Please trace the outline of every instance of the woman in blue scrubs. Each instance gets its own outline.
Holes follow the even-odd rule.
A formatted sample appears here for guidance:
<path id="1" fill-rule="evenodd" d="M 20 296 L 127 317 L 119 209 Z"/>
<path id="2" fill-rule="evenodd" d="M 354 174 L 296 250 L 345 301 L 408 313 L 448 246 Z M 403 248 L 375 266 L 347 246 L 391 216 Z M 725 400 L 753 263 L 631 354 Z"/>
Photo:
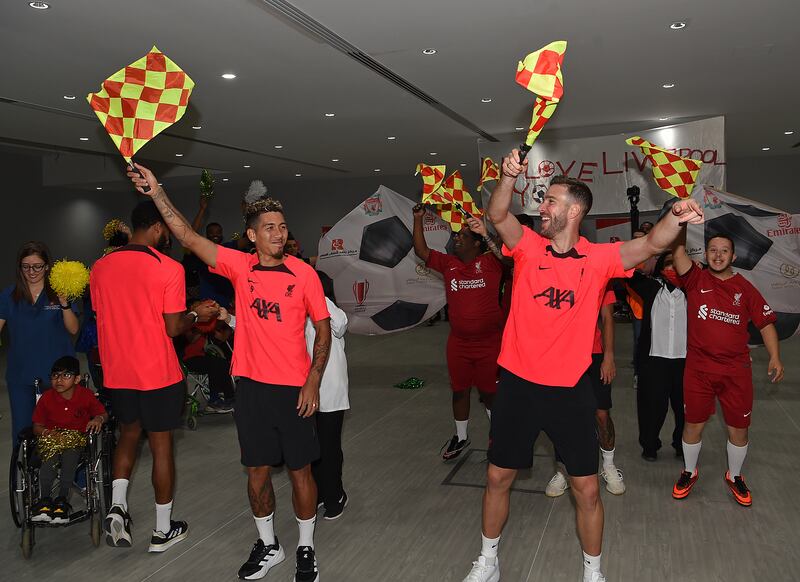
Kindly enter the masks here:
<path id="1" fill-rule="evenodd" d="M 48 278 L 51 265 L 50 255 L 45 243 L 30 241 L 22 246 L 19 252 L 16 267 L 16 283 L 0 292 L 0 331 L 7 324 L 9 329 L 10 343 L 7 358 L 6 382 L 10 401 L 12 421 L 12 442 L 16 442 L 17 435 L 24 428 L 30 426 L 35 400 L 34 381 L 39 377 L 45 386 L 49 386 L 50 368 L 55 360 L 66 355 L 75 356 L 73 337 L 79 330 L 79 321 L 77 315 L 66 299 L 57 295 L 50 285 Z"/>

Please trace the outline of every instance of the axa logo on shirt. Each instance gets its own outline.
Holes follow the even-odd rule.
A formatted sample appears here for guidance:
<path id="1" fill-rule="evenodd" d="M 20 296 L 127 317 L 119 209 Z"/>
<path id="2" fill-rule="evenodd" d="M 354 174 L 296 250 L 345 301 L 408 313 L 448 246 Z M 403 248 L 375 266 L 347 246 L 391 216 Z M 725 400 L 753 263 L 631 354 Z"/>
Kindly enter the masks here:
<path id="1" fill-rule="evenodd" d="M 734 325 L 739 325 L 741 321 L 740 315 L 729 313 L 713 308 L 708 309 L 708 305 L 704 304 L 699 307 L 698 314 L 698 318 L 704 320 L 710 319 Z"/>
<path id="2" fill-rule="evenodd" d="M 545 297 L 548 300 L 545 306 L 555 309 L 561 309 L 562 303 L 569 303 L 569 308 L 573 307 L 575 302 L 574 290 L 561 290 L 554 287 L 550 287 L 539 294 L 534 295 L 534 299 L 541 297 Z"/>
<path id="3" fill-rule="evenodd" d="M 255 310 L 258 316 L 262 319 L 269 320 L 271 313 L 274 317 L 278 322 L 282 322 L 280 306 L 278 302 L 267 301 L 266 299 L 256 298 L 253 302 L 250 307 Z"/>

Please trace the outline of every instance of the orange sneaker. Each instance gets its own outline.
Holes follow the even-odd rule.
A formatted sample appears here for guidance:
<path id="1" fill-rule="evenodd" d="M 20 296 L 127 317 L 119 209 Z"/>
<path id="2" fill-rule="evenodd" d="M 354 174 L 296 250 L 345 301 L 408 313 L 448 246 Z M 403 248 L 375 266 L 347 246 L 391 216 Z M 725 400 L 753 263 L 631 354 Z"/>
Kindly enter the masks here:
<path id="1" fill-rule="evenodd" d="M 682 499 L 688 496 L 692 488 L 698 479 L 700 474 L 696 468 L 693 474 L 686 471 L 683 471 L 673 488 L 672 496 L 676 499 Z"/>
<path id="2" fill-rule="evenodd" d="M 744 481 L 743 477 L 740 475 L 731 480 L 729 472 L 726 472 L 725 476 L 725 480 L 733 495 L 736 502 L 743 506 L 748 507 L 752 505 L 752 501 L 751 494 Z"/>

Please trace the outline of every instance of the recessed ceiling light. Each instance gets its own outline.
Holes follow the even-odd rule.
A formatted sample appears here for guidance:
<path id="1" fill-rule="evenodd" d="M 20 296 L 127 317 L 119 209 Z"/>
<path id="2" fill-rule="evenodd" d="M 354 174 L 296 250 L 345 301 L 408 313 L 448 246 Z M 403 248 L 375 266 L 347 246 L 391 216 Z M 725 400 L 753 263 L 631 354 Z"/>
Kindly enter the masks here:
<path id="1" fill-rule="evenodd" d="M 328 113 L 324 113 L 325 117 L 334 117 L 335 115 L 335 113 L 330 112 Z"/>
<path id="2" fill-rule="evenodd" d="M 426 55 L 433 55 L 437 53 L 437 50 L 433 48 L 427 48 L 422 50 L 422 53 Z"/>
<path id="3" fill-rule="evenodd" d="M 664 83 L 666 84 L 662 84 L 662 87 L 666 89 L 669 89 L 675 87 L 675 83 Z"/>
<path id="4" fill-rule="evenodd" d="M 669 119 L 669 117 L 658 117 L 659 121 L 665 121 Z"/>
<path id="5" fill-rule="evenodd" d="M 380 172 L 381 170 L 380 168 L 376 168 L 372 171 L 376 172 Z"/>
<path id="6" fill-rule="evenodd" d="M 236 74 L 232 73 L 225 73 L 221 75 L 221 77 L 227 80 L 232 80 L 236 78 L 237 76 Z"/>
<path id="7" fill-rule="evenodd" d="M 185 155 L 182 153 L 176 153 L 175 156 L 178 157 L 182 157 Z"/>
<path id="8" fill-rule="evenodd" d="M 101 190 L 104 188 L 100 187 L 96 187 L 96 190 Z"/>
<path id="9" fill-rule="evenodd" d="M 687 25 L 687 23 L 683 21 L 677 21 L 670 24 L 670 29 L 675 30 L 679 30 L 685 28 Z"/>
<path id="10" fill-rule="evenodd" d="M 76 95 L 66 94 L 62 97 L 66 100 L 74 100 L 76 99 Z"/>
<path id="11" fill-rule="evenodd" d="M 339 162 L 339 159 L 338 158 L 335 158 L 331 159 L 331 162 Z"/>
<path id="12" fill-rule="evenodd" d="M 460 167 L 465 167 L 468 165 L 465 163 L 460 163 Z"/>
<path id="13" fill-rule="evenodd" d="M 784 131 L 784 135 L 791 135 L 795 132 L 792 130 L 786 130 L 788 131 Z"/>
<path id="14" fill-rule="evenodd" d="M 274 149 L 281 149 L 285 146 L 281 145 L 274 145 Z"/>
<path id="15" fill-rule="evenodd" d="M 79 137 L 79 140 L 82 141 L 89 141 L 89 138 L 87 137 Z"/>
<path id="16" fill-rule="evenodd" d="M 40 1 L 32 1 L 34 2 L 29 2 L 29 6 L 32 8 L 39 10 L 45 10 L 49 8 L 50 7 L 47 3 Z"/>
<path id="17" fill-rule="evenodd" d="M 223 178 L 222 181 L 225 182 L 229 181 L 229 178 Z"/>
<path id="18" fill-rule="evenodd" d="M 522 126 L 519 127 L 515 127 L 516 132 L 517 131 L 521 131 L 527 128 L 524 127 Z"/>
<path id="19" fill-rule="evenodd" d="M 192 126 L 192 129 L 195 130 L 199 130 L 203 127 L 198 125 L 199 126 Z"/>
<path id="20" fill-rule="evenodd" d="M 492 102 L 492 98 L 491 98 L 485 97 L 487 98 L 482 98 L 481 101 L 483 103 L 488 103 Z"/>
<path id="21" fill-rule="evenodd" d="M 429 155 L 434 156 L 438 155 L 437 154 L 437 152 L 429 152 Z"/>
<path id="22" fill-rule="evenodd" d="M 761 147 L 762 151 L 769 151 L 770 149 L 770 147 Z"/>
<path id="23" fill-rule="evenodd" d="M 246 169 L 252 167 L 249 165 L 243 165 L 244 166 L 242 167 Z"/>
<path id="24" fill-rule="evenodd" d="M 296 172 L 295 177 L 302 177 L 302 174 L 301 173 L 297 173 Z"/>
<path id="25" fill-rule="evenodd" d="M 387 136 L 387 140 L 396 140 L 396 136 Z"/>

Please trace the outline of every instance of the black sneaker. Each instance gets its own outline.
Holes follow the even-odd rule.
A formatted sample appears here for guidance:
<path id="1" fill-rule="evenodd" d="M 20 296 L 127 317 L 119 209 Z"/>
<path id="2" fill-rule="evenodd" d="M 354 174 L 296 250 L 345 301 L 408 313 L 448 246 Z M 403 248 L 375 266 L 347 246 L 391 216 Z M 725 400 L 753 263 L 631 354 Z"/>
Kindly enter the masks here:
<path id="1" fill-rule="evenodd" d="M 186 538 L 188 531 L 188 524 L 183 521 L 174 521 L 170 520 L 170 531 L 165 533 L 154 529 L 148 550 L 150 552 L 163 552 Z"/>
<path id="2" fill-rule="evenodd" d="M 296 573 L 294 578 L 294 582 L 319 582 L 319 574 L 314 549 L 309 546 L 302 546 L 297 548 L 296 557 Z"/>
<path id="3" fill-rule="evenodd" d="M 445 451 L 442 455 L 443 460 L 449 460 L 455 458 L 460 455 L 463 450 L 471 444 L 469 438 L 459 441 L 457 435 L 454 435 L 449 442 L 445 444 L 442 448 Z"/>
<path id="4" fill-rule="evenodd" d="M 336 505 L 330 508 L 326 508 L 323 518 L 326 520 L 335 520 L 342 516 L 345 509 L 349 501 L 346 492 L 343 492 L 343 494 L 339 501 Z"/>
<path id="5" fill-rule="evenodd" d="M 274 544 L 267 545 L 260 539 L 255 543 L 248 559 L 241 567 L 238 572 L 238 578 L 245 580 L 256 580 L 264 577 L 272 567 L 282 562 L 285 558 L 284 550 L 279 544 L 276 536 Z"/>
<path id="6" fill-rule="evenodd" d="M 31 512 L 32 515 L 31 522 L 48 523 L 52 521 L 52 517 L 53 503 L 52 499 L 48 497 L 44 497 L 32 505 Z"/>
<path id="7" fill-rule="evenodd" d="M 69 517 L 71 513 L 71 507 L 66 498 L 61 496 L 59 496 L 54 500 L 52 508 L 51 519 L 51 523 L 56 524 L 64 524 L 69 523 Z"/>
<path id="8" fill-rule="evenodd" d="M 108 545 L 114 547 L 131 547 L 132 543 L 131 532 L 130 528 L 131 520 L 130 515 L 119 505 L 113 505 L 104 521 L 104 530 L 106 534 L 106 540 Z"/>

